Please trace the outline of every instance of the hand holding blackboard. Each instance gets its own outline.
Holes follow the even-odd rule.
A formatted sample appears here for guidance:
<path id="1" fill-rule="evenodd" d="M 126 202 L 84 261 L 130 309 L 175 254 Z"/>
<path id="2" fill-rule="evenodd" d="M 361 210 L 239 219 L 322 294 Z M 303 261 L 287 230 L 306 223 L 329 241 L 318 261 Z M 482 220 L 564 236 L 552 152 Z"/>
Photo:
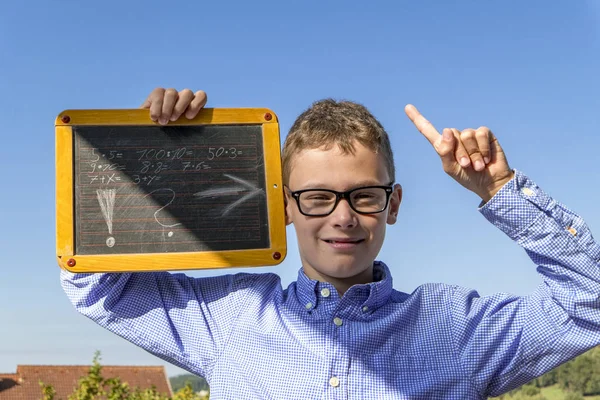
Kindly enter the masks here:
<path id="1" fill-rule="evenodd" d="M 167 270 L 270 265 L 280 263 L 286 255 L 285 225 L 281 173 L 279 130 L 276 115 L 268 109 L 203 109 L 190 120 L 182 118 L 163 127 L 152 121 L 147 110 L 75 110 L 62 112 L 56 120 L 57 168 L 57 256 L 61 267 L 76 272 Z M 183 113 L 174 102 L 173 113 Z"/>
<path id="2" fill-rule="evenodd" d="M 189 89 L 185 89 L 179 92 L 174 89 L 165 89 L 160 87 L 153 90 L 140 108 L 149 109 L 150 119 L 155 122 L 165 125 L 170 121 L 177 121 L 182 115 L 189 119 L 193 119 L 207 102 L 207 96 L 205 92 L 201 90 L 194 93 Z"/>

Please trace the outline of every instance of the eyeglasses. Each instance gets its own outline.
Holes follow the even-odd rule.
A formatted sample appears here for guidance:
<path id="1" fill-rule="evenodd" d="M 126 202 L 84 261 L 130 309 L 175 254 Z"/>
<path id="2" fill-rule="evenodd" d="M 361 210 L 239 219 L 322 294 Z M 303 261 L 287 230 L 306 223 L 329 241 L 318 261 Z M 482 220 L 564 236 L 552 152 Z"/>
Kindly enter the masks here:
<path id="1" fill-rule="evenodd" d="M 291 196 L 295 199 L 300 212 L 306 216 L 327 216 L 333 212 L 341 199 L 346 199 L 353 210 L 360 214 L 373 214 L 383 212 L 387 207 L 389 198 L 393 191 L 392 183 L 385 186 L 368 186 L 356 188 L 348 191 L 342 192 L 326 189 L 309 189 L 297 191 L 290 191 Z"/>

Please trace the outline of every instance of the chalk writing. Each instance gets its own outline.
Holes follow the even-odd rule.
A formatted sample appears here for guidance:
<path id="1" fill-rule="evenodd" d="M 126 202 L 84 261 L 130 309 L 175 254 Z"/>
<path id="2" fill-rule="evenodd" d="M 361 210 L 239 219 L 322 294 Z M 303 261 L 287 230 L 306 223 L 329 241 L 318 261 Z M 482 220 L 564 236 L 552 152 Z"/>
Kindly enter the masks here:
<path id="1" fill-rule="evenodd" d="M 113 224 L 113 214 L 116 191 L 116 189 L 97 189 L 96 191 L 99 204 L 107 225 L 109 234 L 112 234 Z M 111 236 L 106 241 L 107 246 L 113 247 L 115 243 L 115 239 Z"/>

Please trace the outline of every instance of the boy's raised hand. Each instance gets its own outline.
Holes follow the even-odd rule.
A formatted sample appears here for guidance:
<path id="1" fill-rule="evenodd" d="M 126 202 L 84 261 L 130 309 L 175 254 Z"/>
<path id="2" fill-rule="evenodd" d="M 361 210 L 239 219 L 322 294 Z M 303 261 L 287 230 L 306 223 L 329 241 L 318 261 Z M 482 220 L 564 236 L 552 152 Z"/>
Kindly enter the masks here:
<path id="1" fill-rule="evenodd" d="M 498 141 L 489 128 L 483 127 L 476 129 L 467 129 L 460 131 L 453 128 L 444 128 L 442 136 L 434 127 L 413 105 L 409 104 L 404 108 L 407 115 L 417 128 L 431 143 L 441 159 L 444 171 L 466 188 L 477 194 L 486 202 L 494 196 L 500 188 L 510 180 L 514 174 L 509 166 L 504 153 Z"/>
<path id="2" fill-rule="evenodd" d="M 166 126 L 169 121 L 175 121 L 185 113 L 186 118 L 193 119 L 207 102 L 207 96 L 205 92 L 200 90 L 194 93 L 189 89 L 185 89 L 178 92 L 176 89 L 155 88 L 141 106 L 141 108 L 145 108 L 150 110 L 150 118 L 154 121 Z"/>

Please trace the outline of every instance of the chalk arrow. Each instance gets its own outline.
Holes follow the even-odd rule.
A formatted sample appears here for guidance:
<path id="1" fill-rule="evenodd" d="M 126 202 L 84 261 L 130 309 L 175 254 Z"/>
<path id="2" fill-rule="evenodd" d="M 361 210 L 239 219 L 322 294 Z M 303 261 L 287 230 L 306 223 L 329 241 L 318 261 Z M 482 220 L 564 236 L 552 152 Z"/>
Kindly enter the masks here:
<path id="1" fill-rule="evenodd" d="M 221 188 L 209 189 L 195 193 L 194 196 L 201 198 L 235 195 L 246 192 L 242 197 L 229 205 L 222 211 L 222 216 L 226 216 L 237 207 L 255 197 L 263 194 L 264 190 L 241 178 L 227 174 L 223 175 L 238 184 Z"/>

